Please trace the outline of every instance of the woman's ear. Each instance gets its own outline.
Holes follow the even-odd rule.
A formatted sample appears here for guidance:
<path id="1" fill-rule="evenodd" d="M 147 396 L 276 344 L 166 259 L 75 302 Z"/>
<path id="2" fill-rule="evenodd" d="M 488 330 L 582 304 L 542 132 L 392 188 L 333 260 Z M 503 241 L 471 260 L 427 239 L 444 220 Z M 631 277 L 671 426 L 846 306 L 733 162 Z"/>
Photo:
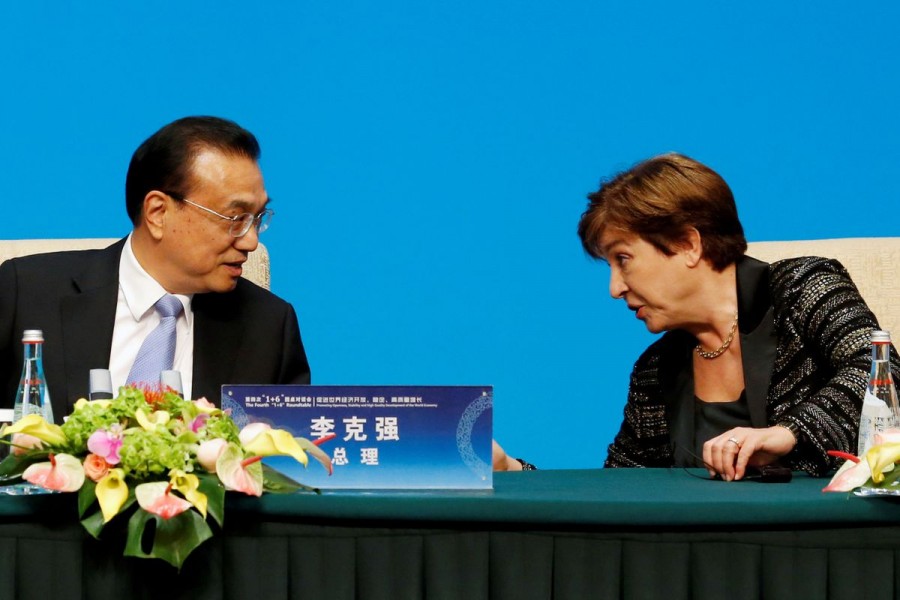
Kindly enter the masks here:
<path id="1" fill-rule="evenodd" d="M 687 266 L 693 268 L 700 264 L 703 257 L 703 248 L 701 235 L 696 228 L 691 227 L 686 230 L 683 238 L 680 243 L 681 251 L 685 257 Z"/>

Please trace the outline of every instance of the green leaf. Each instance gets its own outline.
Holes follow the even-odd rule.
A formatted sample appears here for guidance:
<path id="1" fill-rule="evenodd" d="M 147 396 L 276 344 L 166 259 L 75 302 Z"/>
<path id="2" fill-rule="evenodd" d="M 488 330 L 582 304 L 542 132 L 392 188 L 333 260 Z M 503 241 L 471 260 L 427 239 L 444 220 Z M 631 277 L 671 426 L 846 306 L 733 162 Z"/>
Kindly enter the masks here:
<path id="1" fill-rule="evenodd" d="M 81 520 L 82 525 L 89 534 L 97 540 L 106 524 L 102 512 L 98 507 L 96 511 Z M 130 490 L 129 497 L 122 506 L 116 517 L 126 512 L 136 501 L 133 490 Z M 81 504 L 81 498 L 79 494 L 79 508 Z"/>
<path id="2" fill-rule="evenodd" d="M 887 488 L 896 487 L 899 485 L 898 480 L 900 480 L 900 466 L 895 464 L 892 470 L 884 474 L 884 480 L 879 484 L 872 487 Z"/>
<path id="3" fill-rule="evenodd" d="M 195 444 L 199 443 L 199 436 L 191 430 L 186 430 L 178 435 L 176 438 L 176 442 L 180 444 Z"/>
<path id="4" fill-rule="evenodd" d="M 84 483 L 78 493 L 78 511 L 79 517 L 84 517 L 86 512 L 96 501 L 96 484 L 92 479 L 85 478 Z"/>
<path id="5" fill-rule="evenodd" d="M 96 539 L 98 539 L 106 523 L 104 521 L 102 512 L 98 508 L 95 512 L 88 516 L 81 519 L 81 523 L 84 528 L 90 535 Z"/>
<path id="6" fill-rule="evenodd" d="M 21 482 L 21 476 L 28 466 L 39 462 L 46 461 L 49 451 L 45 450 L 33 450 L 20 455 L 11 454 L 0 462 L 0 485 L 8 485 Z"/>
<path id="7" fill-rule="evenodd" d="M 129 521 L 126 545 L 123 555 L 141 558 L 159 558 L 180 569 L 184 561 L 193 550 L 212 536 L 212 531 L 201 515 L 194 510 L 189 510 L 169 519 L 164 519 L 139 508 Z M 149 553 L 144 551 L 143 539 L 145 535 L 151 536 Z M 147 527 L 151 522 L 156 528 L 148 532 Z"/>
<path id="8" fill-rule="evenodd" d="M 264 492 L 275 493 L 293 493 L 299 490 L 311 491 L 317 493 L 321 492 L 317 489 L 300 483 L 292 479 L 263 463 L 264 485 Z"/>
<path id="9" fill-rule="evenodd" d="M 215 474 L 207 473 L 198 474 L 199 483 L 198 490 L 207 496 L 207 514 L 213 518 L 220 528 L 224 525 L 225 488 Z"/>

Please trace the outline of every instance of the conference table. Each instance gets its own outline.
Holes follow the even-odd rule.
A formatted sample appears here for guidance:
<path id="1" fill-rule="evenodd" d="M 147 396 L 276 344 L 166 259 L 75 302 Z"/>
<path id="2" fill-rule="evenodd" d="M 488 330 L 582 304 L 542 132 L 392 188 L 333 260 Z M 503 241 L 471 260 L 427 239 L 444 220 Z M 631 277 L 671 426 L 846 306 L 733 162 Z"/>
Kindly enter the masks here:
<path id="1" fill-rule="evenodd" d="M 702 470 L 666 469 L 599 469 L 595 470 L 555 470 L 495 474 L 493 491 L 328 491 L 252 498 L 228 494 L 225 527 L 188 557 L 180 572 L 162 561 L 122 557 L 123 532 L 111 531 L 101 542 L 88 536 L 77 522 L 74 495 L 0 496 L 0 598 L 66 599 L 71 598 L 320 599 L 508 599 L 663 598 L 667 600 L 706 598 L 894 598 L 900 588 L 900 506 L 895 498 L 861 498 L 849 494 L 820 492 L 827 481 L 796 473 L 790 483 L 726 482 L 708 479 Z"/>

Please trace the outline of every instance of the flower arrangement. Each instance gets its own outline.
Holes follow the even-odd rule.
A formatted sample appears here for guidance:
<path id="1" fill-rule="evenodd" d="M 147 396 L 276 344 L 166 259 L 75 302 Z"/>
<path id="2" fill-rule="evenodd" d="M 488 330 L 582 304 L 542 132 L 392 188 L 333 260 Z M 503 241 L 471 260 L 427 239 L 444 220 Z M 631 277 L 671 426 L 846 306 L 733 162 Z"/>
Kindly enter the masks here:
<path id="1" fill-rule="evenodd" d="M 880 433 L 876 433 L 873 437 L 874 445 L 861 457 L 838 451 L 829 451 L 830 455 L 846 459 L 845 463 L 840 467 L 823 491 L 828 492 L 849 492 L 863 487 L 864 495 L 900 495 L 900 468 L 895 468 L 896 463 L 900 461 L 900 430 L 890 429 Z"/>
<path id="2" fill-rule="evenodd" d="M 258 497 L 264 492 L 285 493 L 307 488 L 259 462 L 264 456 L 287 455 L 306 465 L 308 452 L 331 472 L 331 462 L 327 455 L 310 441 L 256 422 L 240 430 L 229 415 L 204 399 L 189 401 L 169 391 L 123 387 L 115 400 L 77 401 L 74 411 L 62 426 L 49 423 L 34 413 L 0 429 L 0 438 L 12 446 L 12 452 L 0 465 L 0 477 L 3 485 L 25 481 L 50 491 L 78 492 L 78 511 L 83 527 L 98 540 L 104 526 L 120 515 L 130 514 L 124 555 L 165 560 L 179 569 L 189 554 L 213 534 L 208 518 L 223 527 L 225 491 L 234 491 Z"/>

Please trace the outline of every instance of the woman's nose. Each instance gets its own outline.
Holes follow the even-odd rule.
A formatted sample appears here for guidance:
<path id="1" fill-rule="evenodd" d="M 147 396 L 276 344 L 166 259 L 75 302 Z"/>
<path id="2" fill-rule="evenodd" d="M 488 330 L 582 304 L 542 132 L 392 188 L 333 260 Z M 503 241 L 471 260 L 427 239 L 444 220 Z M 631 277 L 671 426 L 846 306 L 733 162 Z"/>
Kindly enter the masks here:
<path id="1" fill-rule="evenodd" d="M 623 279 L 617 271 L 613 270 L 610 274 L 609 292 L 612 297 L 618 299 L 623 297 L 628 288 Z"/>

